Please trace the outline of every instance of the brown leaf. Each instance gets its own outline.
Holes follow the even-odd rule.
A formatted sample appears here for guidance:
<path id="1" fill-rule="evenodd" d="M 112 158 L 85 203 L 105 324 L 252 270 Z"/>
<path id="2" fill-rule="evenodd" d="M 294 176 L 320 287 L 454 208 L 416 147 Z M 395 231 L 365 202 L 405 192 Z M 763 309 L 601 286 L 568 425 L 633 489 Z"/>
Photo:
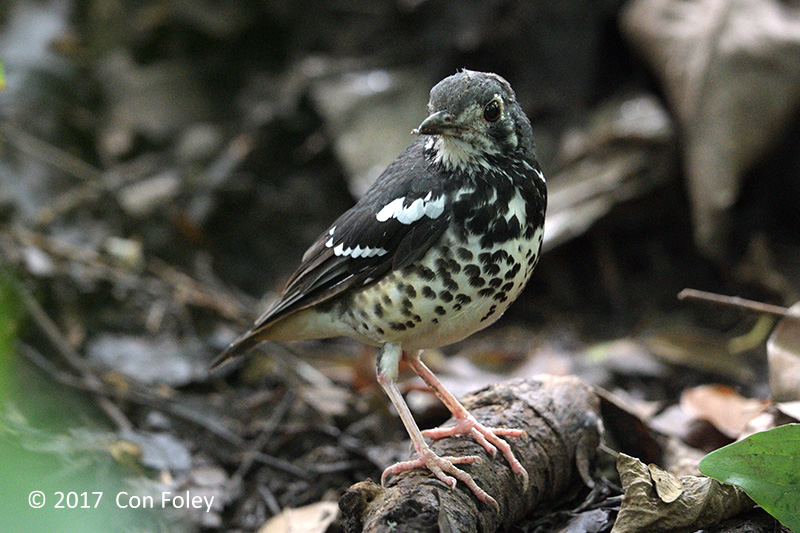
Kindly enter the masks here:
<path id="1" fill-rule="evenodd" d="M 650 420 L 649 424 L 652 429 L 665 435 L 677 438 L 692 447 L 708 452 L 730 443 L 734 440 L 723 434 L 710 422 L 702 418 L 695 417 L 676 404 L 668 407 Z"/>
<path id="2" fill-rule="evenodd" d="M 678 479 L 681 485 L 681 494 L 673 501 L 668 503 L 659 496 L 650 470 L 639 460 L 621 453 L 616 464 L 623 485 L 624 495 L 619 514 L 611 533 L 647 532 L 652 533 L 667 532 L 692 532 L 721 521 L 753 506 L 753 503 L 741 489 L 706 477 L 685 476 Z"/>
<path id="3" fill-rule="evenodd" d="M 695 220 L 695 239 L 706 252 L 717 256 L 721 251 L 728 210 L 737 199 L 743 173 L 772 147 L 781 131 L 800 103 L 800 12 L 797 6 L 776 0 L 637 0 L 629 4 L 622 17 L 622 31 L 642 52 L 662 81 L 666 95 L 681 125 L 687 175 Z"/>
<path id="4" fill-rule="evenodd" d="M 670 503 L 676 500 L 683 492 L 683 488 L 680 479 L 676 476 L 654 464 L 649 464 L 648 467 L 658 497 L 665 503 Z"/>
<path id="5" fill-rule="evenodd" d="M 777 402 L 790 402 L 800 400 L 800 302 L 789 308 L 789 315 L 779 321 L 767 342 L 767 349 L 769 369 L 769 376 L 772 395 L 772 399 Z"/>
<path id="6" fill-rule="evenodd" d="M 613 98 L 594 109 L 587 125 L 567 134 L 560 150 L 561 168 L 549 183 L 547 225 L 548 229 L 543 246 L 550 250 L 582 234 L 611 210 L 618 203 L 643 196 L 661 186 L 673 176 L 673 160 L 675 133 L 670 117 L 657 99 L 645 94 Z"/>
<path id="7" fill-rule="evenodd" d="M 778 411 L 784 415 L 793 419 L 792 422 L 800 422 L 800 401 L 795 401 L 791 402 L 787 402 L 777 403 L 775 406 Z"/>
<path id="8" fill-rule="evenodd" d="M 278 515 L 270 519 L 259 529 L 259 533 L 323 533 L 328 530 L 329 526 L 337 520 L 339 512 L 337 503 L 324 501 L 293 509 L 286 509 Z"/>
<path id="9" fill-rule="evenodd" d="M 704 385 L 683 391 L 681 396 L 680 405 L 683 410 L 694 417 L 709 421 L 721 432 L 732 439 L 736 439 L 750 420 L 759 414 L 768 403 L 764 400 L 743 398 L 732 387 L 721 385 Z"/>
<path id="10" fill-rule="evenodd" d="M 746 359 L 741 353 L 731 352 L 729 345 L 730 337 L 710 330 L 690 327 L 664 327 L 642 337 L 641 341 L 650 351 L 655 356 L 667 362 L 730 378 L 738 382 L 748 382 L 754 380 L 755 376 Z"/>

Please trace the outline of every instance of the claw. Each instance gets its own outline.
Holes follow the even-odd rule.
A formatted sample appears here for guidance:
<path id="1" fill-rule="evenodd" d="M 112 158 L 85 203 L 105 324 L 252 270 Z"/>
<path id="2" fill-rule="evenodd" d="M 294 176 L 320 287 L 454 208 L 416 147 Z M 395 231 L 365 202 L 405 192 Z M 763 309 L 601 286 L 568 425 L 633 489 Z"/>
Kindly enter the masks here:
<path id="1" fill-rule="evenodd" d="M 426 446 L 418 452 L 418 459 L 397 463 L 385 469 L 381 477 L 381 483 L 384 484 L 387 476 L 419 468 L 424 468 L 429 470 L 440 480 L 453 490 L 459 481 L 463 482 L 475 495 L 479 500 L 491 504 L 499 511 L 499 505 L 496 500 L 478 486 L 471 475 L 455 466 L 457 464 L 472 464 L 481 462 L 482 458 L 478 456 L 448 456 L 440 457 Z"/>
<path id="2" fill-rule="evenodd" d="M 523 486 L 527 489 L 529 478 L 525 469 L 515 456 L 510 446 L 502 437 L 521 437 L 526 435 L 525 431 L 516 429 L 496 428 L 487 427 L 476 420 L 471 414 L 470 414 L 460 420 L 453 426 L 445 428 L 436 428 L 422 431 L 423 435 L 434 440 L 457 435 L 471 435 L 493 458 L 500 450 L 506 459 L 512 471 L 523 478 Z"/>

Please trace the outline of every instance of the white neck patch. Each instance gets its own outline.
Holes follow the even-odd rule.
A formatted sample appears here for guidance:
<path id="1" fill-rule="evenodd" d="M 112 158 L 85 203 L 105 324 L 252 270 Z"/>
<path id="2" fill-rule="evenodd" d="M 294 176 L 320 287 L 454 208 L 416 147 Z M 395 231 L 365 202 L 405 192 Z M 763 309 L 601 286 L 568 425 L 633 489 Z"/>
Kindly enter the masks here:
<path id="1" fill-rule="evenodd" d="M 430 138 L 426 143 L 426 147 L 433 150 L 434 154 L 434 162 L 442 165 L 445 169 L 450 170 L 466 171 L 470 173 L 474 172 L 476 165 L 489 170 L 489 164 L 484 155 L 487 152 L 476 149 L 474 144 L 463 139 L 456 137 L 444 135 L 437 135 Z"/>

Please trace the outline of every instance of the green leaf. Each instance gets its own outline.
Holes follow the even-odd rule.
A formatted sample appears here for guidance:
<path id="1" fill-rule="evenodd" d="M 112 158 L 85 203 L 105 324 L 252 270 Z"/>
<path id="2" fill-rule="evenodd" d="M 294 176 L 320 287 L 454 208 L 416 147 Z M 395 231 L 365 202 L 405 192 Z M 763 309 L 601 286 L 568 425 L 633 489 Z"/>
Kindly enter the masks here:
<path id="1" fill-rule="evenodd" d="M 10 275 L 5 269 L 0 256 L 0 402 L 6 400 L 7 392 L 10 386 L 10 380 L 13 373 L 12 365 L 20 315 L 18 296 L 14 290 Z"/>
<path id="2" fill-rule="evenodd" d="M 800 424 L 789 424 L 754 434 L 744 439 L 714 451 L 703 458 L 699 466 L 702 473 L 715 479 L 741 487 L 758 504 L 787 527 L 796 533 L 800 533 L 800 448 Z"/>

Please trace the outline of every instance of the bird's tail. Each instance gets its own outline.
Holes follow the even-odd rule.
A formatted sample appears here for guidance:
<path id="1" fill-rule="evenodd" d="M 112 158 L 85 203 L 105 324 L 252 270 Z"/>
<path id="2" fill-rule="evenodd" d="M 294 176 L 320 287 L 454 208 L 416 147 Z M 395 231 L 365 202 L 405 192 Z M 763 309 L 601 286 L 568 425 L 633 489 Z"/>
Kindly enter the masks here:
<path id="1" fill-rule="evenodd" d="M 261 342 L 261 338 L 255 331 L 251 330 L 241 336 L 235 340 L 219 355 L 215 358 L 210 367 L 210 371 L 213 371 L 235 358 L 245 354 Z"/>

